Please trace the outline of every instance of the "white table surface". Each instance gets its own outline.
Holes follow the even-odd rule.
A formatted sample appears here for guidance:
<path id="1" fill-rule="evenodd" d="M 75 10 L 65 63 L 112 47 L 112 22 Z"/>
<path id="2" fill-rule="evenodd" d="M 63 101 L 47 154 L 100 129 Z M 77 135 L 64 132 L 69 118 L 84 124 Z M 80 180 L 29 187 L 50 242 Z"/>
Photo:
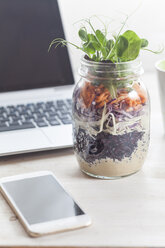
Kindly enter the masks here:
<path id="1" fill-rule="evenodd" d="M 115 180 L 103 180 L 91 178 L 85 175 L 80 171 L 73 153 L 72 149 L 60 151 L 48 152 L 1 158 L 0 161 L 0 177 L 9 176 L 29 172 L 43 170 L 51 170 L 58 178 L 64 186 L 73 196 L 92 218 L 93 224 L 89 227 L 73 231 L 36 238 L 30 238 L 26 233 L 18 220 L 13 218 L 14 214 L 0 194 L 0 247 L 10 246 L 15 247 L 43 246 L 48 247 L 106 247 L 165 247 L 165 140 L 159 101 L 156 76 L 154 72 L 153 74 L 144 75 L 144 80 L 149 90 L 152 104 L 151 127 L 151 141 L 148 155 L 142 170 L 134 175 Z"/>

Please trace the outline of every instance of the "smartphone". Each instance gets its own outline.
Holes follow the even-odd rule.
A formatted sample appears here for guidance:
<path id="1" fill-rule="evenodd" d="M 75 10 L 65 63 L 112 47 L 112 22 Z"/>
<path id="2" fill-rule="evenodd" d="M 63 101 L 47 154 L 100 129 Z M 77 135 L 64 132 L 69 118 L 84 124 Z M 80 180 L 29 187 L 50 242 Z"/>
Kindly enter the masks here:
<path id="1" fill-rule="evenodd" d="M 66 191 L 58 181 L 54 174 L 48 171 L 42 171 L 20 175 L 0 179 L 0 188 L 3 195 L 19 219 L 30 236 L 36 237 L 42 235 L 84 227 L 90 225 L 91 221 L 90 217 L 86 214 Z"/>

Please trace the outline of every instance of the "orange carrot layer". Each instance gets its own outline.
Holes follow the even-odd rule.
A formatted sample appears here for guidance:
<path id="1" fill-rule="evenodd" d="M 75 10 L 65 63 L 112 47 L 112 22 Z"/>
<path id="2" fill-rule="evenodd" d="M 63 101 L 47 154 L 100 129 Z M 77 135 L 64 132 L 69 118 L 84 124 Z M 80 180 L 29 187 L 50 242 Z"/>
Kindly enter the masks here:
<path id="1" fill-rule="evenodd" d="M 142 106 L 147 100 L 147 94 L 143 88 L 137 83 L 134 83 L 132 88 L 133 88 L 136 94 L 132 98 L 131 94 L 128 93 L 126 89 L 121 89 L 121 90 L 118 94 L 117 98 L 110 103 L 115 105 L 116 108 L 121 108 L 123 107 L 127 112 L 140 109 Z M 80 94 L 83 100 L 85 108 L 89 108 L 91 105 L 93 101 L 94 103 L 96 108 L 100 108 L 104 106 L 104 104 L 109 102 L 111 99 L 112 101 L 111 97 L 109 90 L 105 88 L 103 84 L 98 85 L 100 86 L 95 86 L 90 83 L 91 82 L 86 82 L 84 86 L 81 90 Z"/>
<path id="2" fill-rule="evenodd" d="M 96 108 L 100 108 L 104 106 L 104 104 L 110 101 L 111 97 L 110 98 L 110 93 L 102 84 L 98 86 L 95 86 L 88 82 L 87 81 L 82 89 L 80 94 L 82 98 L 86 108 L 89 108 L 93 101 L 95 102 L 95 104 Z"/>
<path id="3" fill-rule="evenodd" d="M 136 91 L 139 96 L 141 100 L 141 103 L 144 104 L 147 100 L 147 94 L 145 90 L 144 91 L 143 87 L 141 87 L 138 83 L 134 83 L 133 85 L 133 89 Z"/>

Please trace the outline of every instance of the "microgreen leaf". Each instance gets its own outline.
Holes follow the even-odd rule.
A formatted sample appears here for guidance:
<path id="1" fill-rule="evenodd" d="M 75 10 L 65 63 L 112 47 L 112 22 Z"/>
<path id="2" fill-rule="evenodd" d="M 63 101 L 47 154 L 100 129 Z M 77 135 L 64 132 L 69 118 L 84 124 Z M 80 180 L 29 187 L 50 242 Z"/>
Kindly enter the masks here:
<path id="1" fill-rule="evenodd" d="M 147 47 L 148 45 L 148 40 L 144 39 L 141 39 L 141 48 Z"/>
<path id="2" fill-rule="evenodd" d="M 91 57 L 90 54 L 94 54 L 96 50 L 95 49 L 92 43 L 92 42 L 89 41 L 89 42 L 84 43 L 83 46 L 84 51 Z"/>
<path id="3" fill-rule="evenodd" d="M 105 45 L 106 39 L 105 35 L 99 30 L 96 30 L 96 36 L 99 41 L 101 45 Z"/>
<path id="4" fill-rule="evenodd" d="M 128 41 L 123 35 L 121 35 L 118 40 L 116 49 L 117 51 L 117 55 L 120 59 L 122 57 L 124 52 L 125 52 L 128 47 L 129 42 Z"/>
<path id="5" fill-rule="evenodd" d="M 107 47 L 101 47 L 101 50 L 103 58 L 104 60 L 106 58 L 108 53 L 108 49 L 105 48 Z"/>
<path id="6" fill-rule="evenodd" d="M 94 34 L 88 34 L 88 38 L 89 40 L 92 44 L 95 49 L 95 50 L 100 51 L 101 47 L 101 46 Z"/>
<path id="7" fill-rule="evenodd" d="M 121 36 L 123 37 L 128 41 L 128 45 L 127 48 L 120 54 L 119 52 L 118 57 L 119 57 L 121 61 L 125 62 L 126 61 L 130 61 L 136 59 L 139 54 L 141 47 L 141 40 L 135 32 L 130 30 L 128 30 Z M 125 43 L 126 45 L 126 42 Z"/>
<path id="8" fill-rule="evenodd" d="M 83 28 L 81 28 L 78 33 L 79 36 L 82 41 L 87 42 L 88 42 L 88 35 L 85 29 Z"/>
<path id="9" fill-rule="evenodd" d="M 108 50 L 109 51 L 110 51 L 114 45 L 114 41 L 111 39 L 107 41 L 106 46 Z"/>

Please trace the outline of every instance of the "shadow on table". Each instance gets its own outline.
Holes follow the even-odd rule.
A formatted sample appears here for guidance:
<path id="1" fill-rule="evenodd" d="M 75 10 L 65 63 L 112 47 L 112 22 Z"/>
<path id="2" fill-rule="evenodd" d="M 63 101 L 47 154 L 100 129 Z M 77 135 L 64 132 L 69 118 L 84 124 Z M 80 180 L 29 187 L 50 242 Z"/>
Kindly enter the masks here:
<path id="1" fill-rule="evenodd" d="M 58 149 L 47 151 L 41 151 L 29 153 L 25 153 L 14 155 L 0 157 L 0 166 L 2 165 L 9 164 L 11 161 L 12 165 L 13 163 L 17 163 L 21 161 L 28 161 L 41 159 L 43 157 L 44 159 L 49 158 L 53 158 L 54 156 L 59 157 L 63 156 L 72 155 L 74 154 L 73 149 L 74 148 L 66 148 L 64 149 Z"/>

